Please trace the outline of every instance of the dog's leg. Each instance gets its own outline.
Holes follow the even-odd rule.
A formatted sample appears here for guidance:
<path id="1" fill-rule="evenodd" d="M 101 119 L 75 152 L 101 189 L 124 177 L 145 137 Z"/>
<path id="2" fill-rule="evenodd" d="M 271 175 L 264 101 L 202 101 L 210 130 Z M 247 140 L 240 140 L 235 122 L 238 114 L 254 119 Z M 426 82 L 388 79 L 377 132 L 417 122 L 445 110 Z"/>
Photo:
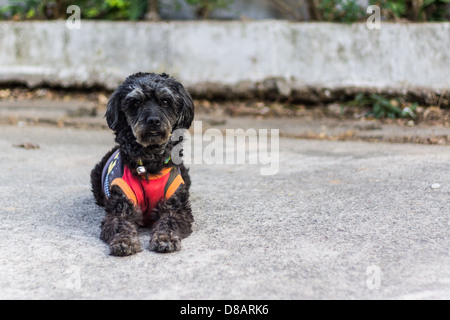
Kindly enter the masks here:
<path id="1" fill-rule="evenodd" d="M 185 183 L 186 188 L 188 191 L 191 185 L 191 181 L 189 173 L 189 169 L 185 167 L 186 166 L 182 163 L 180 166 L 180 169 L 181 175 Z"/>
<path id="2" fill-rule="evenodd" d="M 152 229 L 150 244 L 150 250 L 165 253 L 177 251 L 181 249 L 181 240 L 187 237 L 191 234 L 192 230 L 193 217 L 192 212 L 188 198 L 188 191 L 183 188 L 182 190 L 176 193 L 173 197 L 166 201 L 160 203 L 155 210 L 154 214 L 157 219 Z"/>
<path id="3" fill-rule="evenodd" d="M 137 222 L 142 219 L 142 214 L 116 185 L 111 188 L 111 196 L 106 202 L 105 209 L 107 214 L 102 222 L 101 229 L 101 239 L 110 245 L 110 254 L 117 256 L 127 256 L 135 254 L 138 252 L 142 251 L 137 231 Z"/>

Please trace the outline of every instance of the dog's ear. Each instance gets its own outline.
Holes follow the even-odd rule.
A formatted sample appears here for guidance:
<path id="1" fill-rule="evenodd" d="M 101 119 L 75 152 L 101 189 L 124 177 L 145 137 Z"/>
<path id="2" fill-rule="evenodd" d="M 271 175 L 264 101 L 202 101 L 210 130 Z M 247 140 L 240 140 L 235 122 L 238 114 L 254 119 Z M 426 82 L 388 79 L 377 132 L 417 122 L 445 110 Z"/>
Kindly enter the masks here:
<path id="1" fill-rule="evenodd" d="M 178 115 L 178 119 L 176 124 L 175 129 L 189 129 L 194 119 L 194 103 L 191 96 L 183 86 L 180 83 L 177 87 L 177 99 L 179 111 Z"/>
<path id="2" fill-rule="evenodd" d="M 124 116 L 122 111 L 120 107 L 122 98 L 120 94 L 119 87 L 119 89 L 114 92 L 109 101 L 107 106 L 107 110 L 105 115 L 107 122 L 108 126 L 114 131 L 118 131 L 121 125 L 124 120 Z"/>

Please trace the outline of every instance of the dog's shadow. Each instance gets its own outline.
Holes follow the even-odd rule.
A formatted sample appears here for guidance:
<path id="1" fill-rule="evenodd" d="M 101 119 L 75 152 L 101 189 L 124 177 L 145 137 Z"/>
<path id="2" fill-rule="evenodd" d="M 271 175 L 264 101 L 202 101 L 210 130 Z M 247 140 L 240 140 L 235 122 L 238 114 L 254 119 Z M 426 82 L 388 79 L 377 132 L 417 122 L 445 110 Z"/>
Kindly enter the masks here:
<path id="1" fill-rule="evenodd" d="M 65 207 L 72 209 L 59 213 L 62 218 L 61 224 L 65 230 L 68 228 L 80 237 L 86 237 L 90 239 L 94 238 L 100 241 L 100 227 L 104 214 L 104 208 L 97 205 L 91 191 L 80 194 L 77 198 L 66 199 Z"/>

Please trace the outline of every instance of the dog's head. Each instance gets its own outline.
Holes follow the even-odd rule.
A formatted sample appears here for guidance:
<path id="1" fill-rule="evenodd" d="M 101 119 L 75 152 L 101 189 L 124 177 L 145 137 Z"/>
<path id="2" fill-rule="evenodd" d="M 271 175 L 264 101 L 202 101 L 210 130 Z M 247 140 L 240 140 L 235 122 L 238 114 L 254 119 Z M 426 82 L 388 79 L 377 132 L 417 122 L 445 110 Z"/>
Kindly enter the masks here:
<path id="1" fill-rule="evenodd" d="M 170 138 L 172 132 L 178 129 L 189 129 L 192 123 L 194 115 L 194 104 L 191 97 L 182 85 L 173 78 L 165 74 L 143 73 L 138 73 L 128 77 L 117 89 L 110 98 L 106 113 L 106 119 L 109 126 L 113 131 L 118 132 L 127 127 L 130 127 L 137 142 L 144 147 L 155 145 L 161 145 L 167 142 Z"/>

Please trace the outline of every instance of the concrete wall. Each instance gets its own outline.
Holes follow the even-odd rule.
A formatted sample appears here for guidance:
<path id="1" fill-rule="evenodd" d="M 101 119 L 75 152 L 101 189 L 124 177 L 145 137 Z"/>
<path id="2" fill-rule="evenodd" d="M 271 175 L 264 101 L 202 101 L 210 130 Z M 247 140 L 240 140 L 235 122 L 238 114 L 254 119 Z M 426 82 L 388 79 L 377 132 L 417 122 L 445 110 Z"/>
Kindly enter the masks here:
<path id="1" fill-rule="evenodd" d="M 344 88 L 373 88 L 383 90 L 405 91 L 421 88 L 427 90 L 450 89 L 450 23 L 428 24 L 400 24 L 382 23 L 380 30 L 369 30 L 365 24 L 295 23 L 274 20 L 250 22 L 164 22 L 156 23 L 104 22 L 82 21 L 81 30 L 68 30 L 64 21 L 44 22 L 0 22 L 0 82 L 23 82 L 30 86 L 36 86 L 43 83 L 66 87 L 99 85 L 113 90 L 128 74 L 140 71 L 166 72 L 175 76 L 198 94 L 212 92 L 226 95 L 227 91 L 243 95 L 250 92 L 275 90 L 277 94 L 287 95 L 310 88 L 324 88 L 332 91 Z"/>

